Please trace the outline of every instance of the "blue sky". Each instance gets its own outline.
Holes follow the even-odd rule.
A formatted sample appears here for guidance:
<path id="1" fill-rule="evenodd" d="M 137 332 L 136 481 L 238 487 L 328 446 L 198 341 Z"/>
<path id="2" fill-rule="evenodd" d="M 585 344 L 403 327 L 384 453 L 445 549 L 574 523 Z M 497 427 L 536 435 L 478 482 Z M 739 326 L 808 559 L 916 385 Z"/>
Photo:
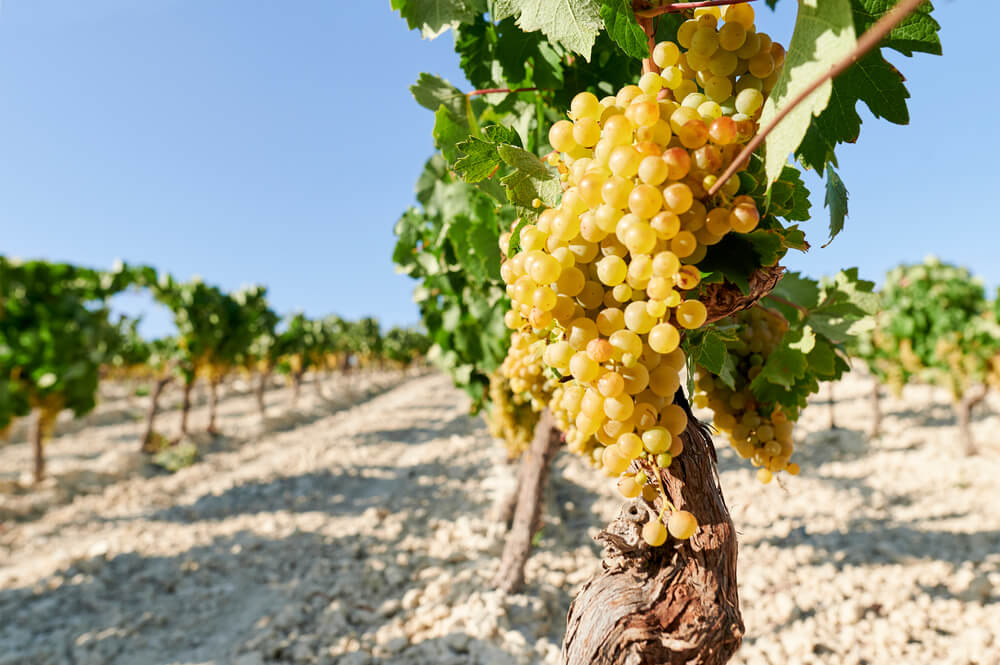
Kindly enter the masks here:
<path id="1" fill-rule="evenodd" d="M 413 184 L 432 148 L 432 115 L 414 103 L 407 89 L 422 70 L 437 73 L 463 86 L 450 33 L 428 43 L 389 10 L 389 1 L 256 3 L 239 0 L 0 0 L 0 253 L 108 267 L 115 258 L 150 264 L 184 279 L 196 274 L 227 289 L 253 282 L 267 284 L 276 310 L 357 317 L 372 314 L 387 324 L 416 323 L 418 314 L 410 299 L 413 282 L 393 272 L 393 222 L 413 200 Z M 946 56 L 889 56 L 906 75 L 911 95 L 911 126 L 898 127 L 866 117 L 860 143 L 841 150 L 840 171 L 852 195 L 847 230 L 827 249 L 821 188 L 814 187 L 814 220 L 805 226 L 814 250 L 786 262 L 816 277 L 854 264 L 875 280 L 899 261 L 916 261 L 930 253 L 969 266 L 993 288 L 1000 282 L 996 206 L 988 195 L 999 181 L 992 160 L 1000 151 L 1000 135 L 987 120 L 999 97 L 984 81 L 984 52 L 1000 13 L 995 3 L 977 3 L 975 20 L 970 20 L 966 3 L 936 2 Z M 796 3 L 784 0 L 775 14 L 758 4 L 762 25 L 787 45 Z M 141 298 L 128 296 L 118 304 L 131 312 L 149 310 L 143 332 L 157 335 L 169 330 L 168 315 Z"/>

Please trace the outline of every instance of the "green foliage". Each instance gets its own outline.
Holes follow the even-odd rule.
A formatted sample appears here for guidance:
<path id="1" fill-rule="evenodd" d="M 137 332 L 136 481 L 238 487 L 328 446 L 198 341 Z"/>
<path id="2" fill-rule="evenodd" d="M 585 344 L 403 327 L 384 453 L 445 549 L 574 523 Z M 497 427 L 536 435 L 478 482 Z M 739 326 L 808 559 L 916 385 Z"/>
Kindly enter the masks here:
<path id="1" fill-rule="evenodd" d="M 945 263 L 931 257 L 920 264 L 898 266 L 888 273 L 881 294 L 881 311 L 876 319 L 876 328 L 859 346 L 858 351 L 875 375 L 897 388 L 913 377 L 948 387 L 957 401 L 972 386 L 986 381 L 992 359 L 1000 353 L 1000 329 L 995 311 L 987 301 L 982 284 L 967 269 Z"/>
<path id="2" fill-rule="evenodd" d="M 419 29 L 424 38 L 433 38 L 463 22 L 469 22 L 486 10 L 485 3 L 481 0 L 391 0 L 392 9 L 399 12 L 411 29 Z"/>
<path id="3" fill-rule="evenodd" d="M 122 265 L 107 273 L 65 264 L 40 261 L 15 261 L 0 257 L 0 398 L 0 431 L 14 418 L 27 415 L 31 408 L 41 408 L 51 420 L 61 409 L 70 409 L 77 417 L 93 410 L 101 365 L 113 355 L 114 346 L 120 341 L 122 332 L 110 322 L 104 299 L 129 286 L 134 278 Z"/>
<path id="4" fill-rule="evenodd" d="M 163 448 L 152 457 L 151 462 L 169 472 L 173 473 L 182 469 L 193 465 L 199 458 L 198 446 L 193 443 L 185 441 L 174 445 L 170 445 Z"/>
<path id="5" fill-rule="evenodd" d="M 398 241 L 393 258 L 399 269 L 419 282 L 414 294 L 433 344 L 430 353 L 477 401 L 483 396 L 490 372 L 500 363 L 509 342 L 501 317 L 508 302 L 497 272 L 501 258 L 496 249 L 501 233 L 510 229 L 509 254 L 518 249 L 520 228 L 537 215 L 534 205 L 555 206 L 561 197 L 560 180 L 541 157 L 551 150 L 546 137 L 551 124 L 564 116 L 574 94 L 588 89 L 600 98 L 638 80 L 648 42 L 635 20 L 633 3 L 622 0 L 496 0 L 485 14 L 471 16 L 452 10 L 456 52 L 467 78 L 477 90 L 496 89 L 512 91 L 468 95 L 437 77 L 424 73 L 412 89 L 417 102 L 435 113 L 434 138 L 440 154 L 429 160 L 417 184 L 417 206 L 408 210 L 395 226 Z M 763 215 L 757 230 L 748 234 L 731 234 L 710 248 L 700 264 L 703 285 L 728 282 L 749 293 L 751 275 L 762 266 L 777 266 L 789 249 L 807 250 L 809 246 L 798 224 L 811 218 L 809 195 L 798 170 L 786 161 L 794 153 L 802 165 L 823 170 L 835 164 L 835 146 L 856 139 L 859 127 L 854 106 L 861 99 L 880 117 L 905 123 L 905 92 L 900 74 L 888 66 L 878 48 L 836 80 L 825 85 L 768 140 L 765 153 L 754 156 L 741 178 L 741 193 L 750 194 Z M 871 286 L 851 271 L 824 285 L 788 275 L 776 291 L 800 307 L 769 304 L 789 319 L 789 332 L 757 386 L 767 397 L 797 410 L 820 381 L 838 377 L 845 369 L 844 352 L 851 335 L 863 330 L 853 323 L 871 313 Z M 839 0 L 800 4 L 798 22 L 783 70 L 761 123 L 855 45 L 856 38 L 893 5 L 887 0 Z M 740 331 L 732 322 L 721 322 L 697 333 L 689 333 L 685 345 L 696 361 L 727 378 L 735 367 L 725 349 Z M 893 31 L 881 46 L 907 54 L 940 52 L 929 3 Z M 827 170 L 824 205 L 830 210 L 830 239 L 842 230 L 847 214 L 847 189 L 836 170 Z M 667 14 L 655 20 L 656 40 L 673 39 L 684 16 Z"/>
<path id="6" fill-rule="evenodd" d="M 518 28 L 527 33 L 541 31 L 549 41 L 582 55 L 589 61 L 596 38 L 601 27 L 601 3 L 595 0 L 494 0 L 493 15 L 495 20 L 502 20 L 509 17 L 516 18 Z"/>
<path id="7" fill-rule="evenodd" d="M 425 356 L 430 347 L 430 340 L 423 332 L 410 328 L 394 327 L 387 332 L 383 340 L 383 351 L 386 358 L 395 363 L 407 366 L 413 363 L 421 357 Z"/>
<path id="8" fill-rule="evenodd" d="M 648 56 L 648 46 L 646 34 L 638 24 L 630 0 L 603 0 L 600 9 L 600 14 L 608 34 L 621 48 L 625 53 L 634 58 L 642 59 Z"/>
<path id="9" fill-rule="evenodd" d="M 796 273 L 786 273 L 770 296 L 763 300 L 764 305 L 784 318 L 788 326 L 777 349 L 768 357 L 761 372 L 751 383 L 752 392 L 762 403 L 782 406 L 791 416 L 806 406 L 808 396 L 818 391 L 820 382 L 837 380 L 849 369 L 846 346 L 857 328 L 857 322 L 875 313 L 878 303 L 873 293 L 874 283 L 859 279 L 855 268 L 837 274 L 834 278 L 821 283 Z"/>
<path id="10" fill-rule="evenodd" d="M 930 16 L 933 8 L 930 2 L 926 2 L 892 31 L 879 45 L 833 81 L 828 103 L 810 124 L 795 152 L 801 164 L 814 168 L 821 174 L 828 164 L 836 165 L 835 148 L 842 143 L 855 143 L 860 133 L 861 119 L 856 110 L 857 102 L 863 101 L 875 117 L 885 119 L 897 124 L 907 124 L 909 120 L 906 100 L 910 96 L 903 84 L 903 74 L 885 59 L 882 50 L 889 48 L 910 57 L 915 52 L 941 55 L 941 46 L 937 33 L 940 25 Z M 886 0 L 850 0 L 854 30 L 859 36 L 897 3 Z"/>
<path id="11" fill-rule="evenodd" d="M 498 210 L 491 198 L 479 189 L 455 179 L 445 171 L 443 161 L 435 156 L 427 164 L 416 193 L 421 208 L 411 208 L 397 222 L 395 230 L 398 239 L 393 257 L 398 270 L 421 282 L 413 294 L 432 343 L 427 357 L 450 373 L 457 384 L 480 403 L 489 384 L 488 374 L 500 364 L 508 346 L 508 334 L 503 322 L 503 314 L 509 304 L 499 276 L 499 240 L 501 231 L 513 221 L 510 215 Z"/>
<path id="12" fill-rule="evenodd" d="M 854 48 L 856 39 L 850 0 L 826 0 L 818 3 L 800 3 L 794 31 L 788 50 L 785 65 L 764 107 L 761 117 L 761 124 L 766 125 L 792 100 L 807 89 L 814 81 Z M 765 171 L 767 184 L 777 179 L 785 166 L 789 154 L 796 150 L 812 124 L 814 116 L 822 113 L 830 101 L 834 84 L 828 80 L 790 112 L 776 129 L 769 134 L 765 142 Z"/>
<path id="13" fill-rule="evenodd" d="M 105 361 L 112 371 L 125 372 L 146 365 L 149 360 L 151 352 L 150 346 L 138 333 L 139 319 L 131 319 L 123 316 L 113 328 L 109 338 L 109 354 Z"/>

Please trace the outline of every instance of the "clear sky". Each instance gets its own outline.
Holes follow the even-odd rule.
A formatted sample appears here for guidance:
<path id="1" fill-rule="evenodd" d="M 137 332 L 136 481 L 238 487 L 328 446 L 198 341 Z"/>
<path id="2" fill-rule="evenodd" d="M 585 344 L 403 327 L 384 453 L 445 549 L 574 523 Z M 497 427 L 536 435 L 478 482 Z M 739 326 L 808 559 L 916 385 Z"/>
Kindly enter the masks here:
<path id="1" fill-rule="evenodd" d="M 378 316 L 386 325 L 416 323 L 418 314 L 410 299 L 413 283 L 392 270 L 393 222 L 413 200 L 413 184 L 432 148 L 432 114 L 416 105 L 407 89 L 421 71 L 434 72 L 466 88 L 448 34 L 425 42 L 389 9 L 389 0 L 265 2 L 238 0 L 0 0 L 0 253 L 109 267 L 115 258 L 153 265 L 184 279 L 196 274 L 229 290 L 251 282 L 266 284 L 277 311 L 304 310 L 308 315 Z M 911 126 L 899 127 L 865 117 L 860 143 L 841 149 L 840 172 L 850 191 L 851 214 L 845 232 L 827 249 L 821 187 L 813 187 L 814 220 L 805 226 L 814 250 L 785 262 L 816 277 L 854 264 L 873 280 L 900 261 L 915 261 L 930 253 L 969 266 L 993 288 L 1000 282 L 1000 231 L 991 194 L 1000 183 L 993 160 L 1000 152 L 1000 132 L 988 118 L 999 100 L 984 58 L 1000 13 L 997 3 L 962 3 L 937 0 L 945 56 L 889 57 L 905 73 L 911 94 Z M 797 3 L 783 0 L 775 14 L 758 4 L 762 26 L 787 45 Z M 157 335 L 169 330 L 168 316 L 133 296 L 119 303 L 130 312 L 150 309 L 143 332 Z"/>

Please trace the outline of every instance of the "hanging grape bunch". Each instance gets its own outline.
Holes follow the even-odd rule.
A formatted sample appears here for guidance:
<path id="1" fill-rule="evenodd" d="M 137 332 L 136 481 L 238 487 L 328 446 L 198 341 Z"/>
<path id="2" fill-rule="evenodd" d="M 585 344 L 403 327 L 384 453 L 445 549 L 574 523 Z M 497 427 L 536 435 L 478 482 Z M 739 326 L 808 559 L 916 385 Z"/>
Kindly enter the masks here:
<path id="1" fill-rule="evenodd" d="M 684 409 L 672 403 L 686 359 L 680 345 L 683 333 L 705 325 L 708 312 L 695 293 L 700 281 L 699 261 L 728 233 L 750 233 L 761 219 L 753 199 L 739 195 L 741 181 L 734 174 L 713 197 L 707 193 L 757 129 L 758 115 L 783 63 L 785 49 L 754 29 L 754 10 L 746 4 L 702 9 L 678 28 L 677 41 L 657 43 L 651 57 L 661 72 L 647 71 L 638 82 L 602 99 L 586 91 L 573 98 L 568 118 L 552 125 L 548 139 L 555 150 L 548 159 L 560 172 L 564 191 L 558 207 L 541 210 L 536 222 L 520 229 L 518 250 L 500 270 L 513 304 L 505 322 L 520 336 L 530 335 L 539 346 L 545 367 L 563 377 L 548 401 L 571 451 L 589 457 L 617 482 L 622 495 L 656 497 L 659 472 L 684 450 L 680 435 L 688 425 Z M 674 510 L 662 491 L 671 534 L 678 538 L 690 537 L 698 525 L 690 513 Z M 662 517 L 646 525 L 645 540 L 657 546 L 667 539 Z M 511 354 L 523 354 L 524 341 L 518 341 Z"/>
<path id="2" fill-rule="evenodd" d="M 513 391 L 511 381 L 499 370 L 489 376 L 489 405 L 485 413 L 485 418 L 490 434 L 505 444 L 507 448 L 508 459 L 512 460 L 518 458 L 529 448 L 539 417 L 538 411 L 533 407 L 531 398 L 523 393 Z"/>
<path id="3" fill-rule="evenodd" d="M 788 414 L 779 407 L 758 403 L 751 388 L 751 383 L 760 373 L 768 357 L 776 349 L 788 327 L 787 322 L 780 315 L 758 306 L 732 317 L 741 324 L 740 339 L 727 345 L 730 353 L 737 361 L 734 388 L 728 387 L 722 379 L 698 366 L 696 384 L 699 392 L 694 399 L 694 406 L 712 409 L 714 425 L 727 436 L 731 445 L 743 459 L 748 459 L 757 468 L 758 481 L 769 484 L 775 472 L 785 471 L 792 475 L 799 474 L 799 466 L 789 461 L 794 451 L 792 435 L 794 420 L 799 416 L 797 412 Z"/>

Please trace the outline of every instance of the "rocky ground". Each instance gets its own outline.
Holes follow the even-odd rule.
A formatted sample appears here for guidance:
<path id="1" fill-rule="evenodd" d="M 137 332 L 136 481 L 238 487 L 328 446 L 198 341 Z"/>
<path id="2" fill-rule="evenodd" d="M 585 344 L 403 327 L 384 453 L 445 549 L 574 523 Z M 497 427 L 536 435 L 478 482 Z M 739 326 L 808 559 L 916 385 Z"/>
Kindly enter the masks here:
<path id="1" fill-rule="evenodd" d="M 601 564 L 592 537 L 618 506 L 611 483 L 573 457 L 559 455 L 548 491 L 544 530 L 527 570 L 528 587 L 523 594 L 504 596 L 489 587 L 502 545 L 503 529 L 491 518 L 495 502 L 513 486 L 514 473 L 478 418 L 467 416 L 468 402 L 439 374 L 407 376 L 383 374 L 358 379 L 350 386 L 328 379 L 323 398 L 307 385 L 297 409 L 287 412 L 288 390 L 270 391 L 271 420 L 258 422 L 252 396 L 237 388 L 221 404 L 222 440 L 197 439 L 207 452 L 202 461 L 173 475 L 155 472 L 135 453 L 144 401 L 111 394 L 96 414 L 77 425 L 67 423 L 48 449 L 53 479 L 37 490 L 21 485 L 21 471 L 30 468 L 30 448 L 20 435 L 0 455 L 0 664 L 118 665 L 312 663 L 352 665 L 556 663 L 567 608 L 575 591 Z M 961 457 L 946 396 L 922 387 L 908 388 L 902 399 L 885 399 L 885 435 L 869 442 L 862 433 L 870 425 L 870 383 L 856 374 L 836 386 L 838 430 L 830 430 L 826 406 L 807 409 L 798 432 L 802 475 L 762 487 L 744 462 L 722 449 L 720 474 L 741 541 L 739 571 L 747 639 L 733 662 L 747 664 L 1000 664 L 1000 416 L 1000 402 L 994 398 L 973 423 L 984 452 L 972 460 Z M 195 428 L 205 423 L 203 405 L 192 415 Z M 166 413 L 167 434 L 177 413 Z"/>

